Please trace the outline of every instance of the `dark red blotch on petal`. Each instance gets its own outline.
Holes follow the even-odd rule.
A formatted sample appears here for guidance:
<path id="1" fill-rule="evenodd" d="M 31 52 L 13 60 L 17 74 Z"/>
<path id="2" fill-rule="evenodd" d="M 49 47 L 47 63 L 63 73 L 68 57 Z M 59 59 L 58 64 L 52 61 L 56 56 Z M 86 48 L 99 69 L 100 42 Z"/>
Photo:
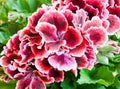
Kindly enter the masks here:
<path id="1" fill-rule="evenodd" d="M 64 36 L 64 38 L 66 41 L 66 46 L 70 48 L 74 48 L 79 45 L 82 41 L 83 39 L 80 32 L 76 29 L 72 28 L 74 27 L 69 27 L 67 31 Z"/>
<path id="2" fill-rule="evenodd" d="M 51 11 L 53 10 L 50 11 L 48 12 L 43 15 L 39 21 L 40 22 L 47 22 L 56 26 L 58 32 L 65 32 L 67 30 L 67 26 L 68 24 L 66 19 L 65 16 L 57 11 L 53 11 L 55 10 Z"/>
<path id="3" fill-rule="evenodd" d="M 35 56 L 35 58 L 41 58 L 45 56 L 46 52 L 45 48 L 44 47 L 43 45 L 41 48 L 41 45 L 39 49 L 39 45 L 35 45 L 31 47 L 32 52 Z"/>
<path id="4" fill-rule="evenodd" d="M 88 64 L 87 57 L 84 55 L 80 57 L 76 57 L 76 61 L 78 66 L 78 69 L 85 68 L 87 68 Z"/>
<path id="5" fill-rule="evenodd" d="M 120 6 L 114 5 L 116 6 L 108 8 L 110 14 L 117 15 L 120 19 Z"/>
<path id="6" fill-rule="evenodd" d="M 95 46 L 99 46 L 97 45 L 101 46 L 99 45 L 104 45 L 108 39 L 106 29 L 99 27 L 92 27 L 88 29 L 88 33 L 90 36 L 90 38 L 93 42 Z"/>
<path id="7" fill-rule="evenodd" d="M 75 5 L 79 6 L 79 8 L 83 8 L 85 5 L 86 4 L 84 0 L 65 0 L 65 3 L 66 5 L 71 2 Z"/>
<path id="8" fill-rule="evenodd" d="M 36 59 L 35 61 L 35 65 L 38 70 L 42 73 L 48 73 L 51 68 L 52 68 L 48 62 L 47 58 L 43 58 L 45 59 L 40 60 L 42 59 Z"/>
<path id="9" fill-rule="evenodd" d="M 48 75 L 50 76 L 48 77 L 53 77 L 54 78 L 56 82 L 60 82 L 63 81 L 64 77 L 64 72 L 63 71 L 59 71 L 56 69 L 52 69 L 50 70 Z"/>

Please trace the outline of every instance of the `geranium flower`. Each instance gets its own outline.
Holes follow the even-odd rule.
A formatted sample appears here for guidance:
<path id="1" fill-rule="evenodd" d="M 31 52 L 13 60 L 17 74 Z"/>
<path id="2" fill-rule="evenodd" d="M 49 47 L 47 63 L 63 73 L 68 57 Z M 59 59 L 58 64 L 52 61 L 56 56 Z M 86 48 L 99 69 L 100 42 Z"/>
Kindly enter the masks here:
<path id="1" fill-rule="evenodd" d="M 77 72 L 79 69 L 86 68 L 90 69 L 95 66 L 94 65 L 96 61 L 96 56 L 95 49 L 96 51 L 98 46 L 103 46 L 108 40 L 108 35 L 111 35 L 115 33 L 120 28 L 119 23 L 119 11 L 118 13 L 119 8 L 119 4 L 117 0 L 113 1 L 112 0 L 108 2 L 108 0 L 91 0 L 93 1 L 87 0 L 52 0 L 52 5 L 54 6 L 46 6 L 39 9 L 28 18 L 28 22 L 27 26 L 11 37 L 8 42 L 4 48 L 3 52 L 4 56 L 2 57 L 0 62 L 1 66 L 3 66 L 5 73 L 11 78 L 15 80 L 18 80 L 16 87 L 16 89 L 46 89 L 45 83 L 46 84 L 56 82 L 60 82 L 64 80 L 64 73 L 68 71 L 70 71 L 76 76 L 77 76 Z M 116 45 L 110 44 L 112 45 L 116 47 Z"/>
<path id="2" fill-rule="evenodd" d="M 109 26 L 107 30 L 107 31 L 109 34 L 113 34 L 119 30 L 120 26 L 120 19 L 115 15 L 109 15 L 108 22 L 109 20 Z"/>

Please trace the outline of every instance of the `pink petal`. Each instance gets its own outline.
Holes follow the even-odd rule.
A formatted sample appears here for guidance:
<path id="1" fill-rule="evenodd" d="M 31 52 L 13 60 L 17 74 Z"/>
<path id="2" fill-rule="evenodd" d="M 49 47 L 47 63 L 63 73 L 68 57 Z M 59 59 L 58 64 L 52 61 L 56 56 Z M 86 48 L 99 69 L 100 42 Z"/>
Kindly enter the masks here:
<path id="1" fill-rule="evenodd" d="M 83 8 L 85 5 L 86 4 L 84 0 L 65 0 L 65 3 L 66 5 L 70 3 L 71 2 L 75 5 L 79 6 L 79 8 Z"/>
<path id="2" fill-rule="evenodd" d="M 115 0 L 108 0 L 109 5 L 110 7 L 114 7 L 115 2 L 113 1 Z"/>
<path id="3" fill-rule="evenodd" d="M 8 43 L 6 45 L 9 49 L 14 50 L 19 50 L 19 43 L 20 45 L 19 35 L 18 34 L 14 34 L 8 41 Z M 15 45 L 15 43 L 16 43 L 16 44 Z"/>
<path id="4" fill-rule="evenodd" d="M 107 28 L 107 32 L 110 34 L 113 34 L 119 30 L 120 28 L 120 19 L 115 15 L 109 15 L 109 16 L 108 20 L 110 24 L 108 30 Z"/>
<path id="5" fill-rule="evenodd" d="M 33 44 L 37 44 L 41 45 L 42 43 L 42 37 L 38 34 L 40 33 L 34 32 L 34 33 L 30 31 L 29 27 L 24 28 L 23 30 L 19 31 L 19 38 L 22 42 L 22 40 L 27 40 L 30 46 L 35 45 Z"/>
<path id="6" fill-rule="evenodd" d="M 45 9 L 43 8 L 41 8 L 36 11 L 38 12 L 33 13 L 33 15 L 28 18 L 28 26 L 33 27 L 33 28 L 37 25 L 38 21 L 45 12 Z"/>
<path id="7" fill-rule="evenodd" d="M 80 57 L 85 53 L 86 49 L 86 42 L 83 41 L 80 45 L 75 48 L 70 50 L 69 54 L 76 57 Z"/>
<path id="8" fill-rule="evenodd" d="M 33 89 L 46 89 L 45 83 L 38 77 L 36 77 L 32 78 L 32 81 L 30 83 L 30 87 L 28 88 Z"/>
<path id="9" fill-rule="evenodd" d="M 120 11 L 119 13 L 120 9 L 120 6 L 115 5 L 114 7 L 109 7 L 108 9 L 110 14 L 117 15 L 120 19 Z"/>
<path id="10" fill-rule="evenodd" d="M 103 23 L 102 24 L 105 29 L 109 29 L 108 28 L 110 24 L 108 20 L 103 20 Z"/>
<path id="11" fill-rule="evenodd" d="M 50 76 L 48 77 L 53 77 L 54 78 L 56 82 L 60 82 L 64 80 L 64 72 L 63 71 L 59 71 L 56 69 L 52 69 L 50 70 L 48 75 Z"/>
<path id="12" fill-rule="evenodd" d="M 8 55 L 14 52 L 13 51 L 13 50 L 8 48 L 7 45 L 3 47 L 3 51 L 2 54 Z M 8 44 L 10 40 L 9 40 L 7 44 Z"/>
<path id="13" fill-rule="evenodd" d="M 51 56 L 48 58 L 48 62 L 49 62 L 51 66 L 54 66 L 52 67 L 59 69 L 57 70 L 61 70 L 68 71 L 72 69 L 76 69 L 77 65 L 75 59 L 72 57 L 62 54 L 63 55 L 55 55 Z"/>
<path id="14" fill-rule="evenodd" d="M 98 14 L 100 14 L 100 18 L 105 19 L 109 17 L 109 11 L 108 10 L 104 5 L 103 8 L 102 8 L 100 13 Z"/>
<path id="15" fill-rule="evenodd" d="M 19 49 L 20 39 L 19 41 L 19 36 L 20 35 L 16 34 L 11 37 L 11 38 L 13 45 L 12 44 L 13 49 Z"/>
<path id="16" fill-rule="evenodd" d="M 51 68 L 52 68 L 48 62 L 47 58 L 46 58 L 42 60 L 40 59 L 36 59 L 35 62 L 35 67 L 42 73 L 48 73 Z"/>
<path id="17" fill-rule="evenodd" d="M 28 41 L 29 39 L 29 45 L 32 46 L 36 44 L 37 45 L 41 45 L 42 46 L 43 45 L 42 41 L 42 37 L 38 34 L 34 34 L 33 36 L 29 37 Z"/>
<path id="18" fill-rule="evenodd" d="M 85 8 L 83 9 L 87 12 L 89 19 L 92 19 L 92 17 L 97 16 L 99 12 L 98 9 L 95 8 L 91 5 L 86 4 Z"/>
<path id="19" fill-rule="evenodd" d="M 22 42 L 20 45 L 20 49 L 19 53 L 22 57 L 22 62 L 26 62 L 31 61 L 34 56 L 34 55 L 31 50 L 31 48 L 26 42 Z"/>
<path id="20" fill-rule="evenodd" d="M 14 62 L 13 65 L 14 68 L 15 66 L 16 70 L 17 68 L 19 72 L 25 72 L 28 66 L 29 65 L 18 62 Z"/>
<path id="21" fill-rule="evenodd" d="M 87 31 L 89 29 L 87 28 L 94 27 L 98 27 L 102 26 L 102 21 L 98 16 L 94 16 L 90 22 L 90 20 L 86 21 L 86 22 L 83 26 L 84 31 Z"/>
<path id="22" fill-rule="evenodd" d="M 33 77 L 39 77 L 43 82 L 48 83 L 46 84 L 53 83 L 54 82 L 54 78 L 51 77 L 47 74 L 42 73 L 36 70 L 34 70 L 33 73 Z"/>
<path id="23" fill-rule="evenodd" d="M 59 51 L 60 47 L 64 45 L 65 45 L 66 41 L 64 40 L 56 42 L 45 43 L 47 44 L 45 44 L 45 48 L 49 53 L 53 53 Z"/>
<path id="24" fill-rule="evenodd" d="M 72 19 L 73 21 L 73 15 L 72 11 L 68 10 L 65 10 L 63 13 L 66 18 L 68 22 L 69 26 L 73 26 Z"/>
<path id="25" fill-rule="evenodd" d="M 88 29 L 88 33 L 90 36 L 90 38 L 93 42 L 95 47 L 96 46 L 101 46 L 105 44 L 108 39 L 106 30 L 104 28 L 100 27 L 92 27 Z"/>
<path id="26" fill-rule="evenodd" d="M 57 11 L 51 11 L 53 10 L 49 11 L 43 15 L 39 21 L 40 22 L 47 22 L 56 26 L 58 32 L 65 32 L 67 30 L 67 26 L 68 24 L 66 19 L 64 15 Z"/>
<path id="27" fill-rule="evenodd" d="M 7 67 L 4 67 L 4 71 L 10 78 L 14 79 L 14 76 L 19 73 L 18 70 L 11 70 Z"/>
<path id="28" fill-rule="evenodd" d="M 109 13 L 107 9 L 106 8 L 108 5 L 108 0 L 91 0 L 93 1 L 89 0 L 86 0 L 86 3 L 90 5 L 96 9 L 100 10 L 99 11 L 99 17 L 101 18 L 105 18 L 106 19 L 108 17 Z"/>
<path id="29" fill-rule="evenodd" d="M 5 56 L 4 56 L 2 57 L 1 57 L 0 61 L 0 65 L 5 66 L 3 67 L 8 67 L 9 64 L 11 64 L 11 60 L 13 60 Z"/>
<path id="30" fill-rule="evenodd" d="M 115 1 L 115 5 L 116 3 L 119 7 L 120 3 L 120 0 L 113 0 Z"/>
<path id="31" fill-rule="evenodd" d="M 73 48 L 74 48 L 80 44 L 82 44 L 80 43 L 84 40 L 83 39 L 80 32 L 72 27 L 69 27 L 67 31 L 64 36 L 64 38 L 66 41 L 66 46 L 72 49 Z"/>
<path id="32" fill-rule="evenodd" d="M 15 75 L 14 78 L 14 79 L 19 80 L 25 77 L 25 74 L 23 73 L 19 73 Z"/>
<path id="33" fill-rule="evenodd" d="M 35 56 L 35 58 L 41 58 L 46 56 L 46 51 L 43 45 L 42 47 L 40 46 L 39 48 L 39 45 L 35 45 L 31 47 L 31 49 L 33 53 Z"/>
<path id="34" fill-rule="evenodd" d="M 28 74 L 28 75 L 17 82 L 16 87 L 15 89 L 28 89 L 29 85 L 31 81 L 31 74 Z"/>
<path id="35" fill-rule="evenodd" d="M 89 45 L 87 48 L 85 55 L 87 58 L 88 63 L 87 68 L 91 69 L 93 67 L 96 60 L 96 57 L 95 52 L 93 47 Z"/>
<path id="36" fill-rule="evenodd" d="M 29 27 L 25 27 L 25 28 L 19 31 L 19 39 L 22 40 L 26 40 L 27 36 L 31 34 L 32 34 Z"/>
<path id="37" fill-rule="evenodd" d="M 39 73 L 41 72 L 38 73 L 41 74 L 39 75 L 42 80 L 43 81 L 48 84 L 53 83 L 55 81 L 53 77 L 51 77 L 48 75 L 49 73 L 47 75 L 45 74 L 40 73 L 42 74 Z"/>
<path id="38" fill-rule="evenodd" d="M 89 0 L 85 0 L 87 4 L 89 4 L 96 8 L 99 8 L 99 10 L 101 6 L 102 7 L 104 5 L 107 6 L 108 4 L 108 0 L 91 0 L 93 1 Z M 104 3 L 104 4 L 103 4 L 103 3 Z"/>
<path id="39" fill-rule="evenodd" d="M 21 57 L 15 54 L 9 54 L 9 55 L 1 57 L 0 61 L 2 66 L 7 67 L 13 63 L 13 61 L 20 61 L 21 59 Z"/>
<path id="40" fill-rule="evenodd" d="M 73 20 L 73 24 L 78 27 L 83 25 L 84 24 L 87 17 L 87 13 L 82 9 L 76 11 L 76 15 L 75 15 Z"/>
<path id="41" fill-rule="evenodd" d="M 65 11 L 67 9 L 68 11 L 68 9 L 74 13 L 76 13 L 76 9 L 77 10 L 80 8 L 78 6 L 74 5 L 72 4 L 74 3 L 70 3 L 65 6 L 64 7 Z M 67 17 L 67 19 L 68 19 L 68 18 Z"/>
<path id="42" fill-rule="evenodd" d="M 78 69 L 85 68 L 87 68 L 88 64 L 87 57 L 85 56 L 81 56 L 83 57 L 76 57 L 76 61 L 78 66 Z"/>
<path id="43" fill-rule="evenodd" d="M 75 76 L 76 78 L 78 76 L 78 72 L 77 69 L 75 70 L 71 70 L 71 71 Z"/>
<path id="44" fill-rule="evenodd" d="M 57 38 L 56 31 L 56 27 L 53 25 L 49 23 L 45 22 L 40 22 L 36 27 L 36 31 L 39 32 L 42 37 L 45 41 L 46 42 L 54 42 Z"/>

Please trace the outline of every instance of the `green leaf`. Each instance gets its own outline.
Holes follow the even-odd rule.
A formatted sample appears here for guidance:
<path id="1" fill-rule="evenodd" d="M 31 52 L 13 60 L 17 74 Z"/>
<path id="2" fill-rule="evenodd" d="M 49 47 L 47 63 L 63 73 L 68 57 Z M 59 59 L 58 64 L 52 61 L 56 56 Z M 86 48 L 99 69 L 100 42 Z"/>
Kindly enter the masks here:
<path id="1" fill-rule="evenodd" d="M 61 82 L 61 85 L 62 89 L 76 89 L 77 84 L 76 79 L 76 77 L 72 74 L 70 73 L 72 72 L 69 72 L 65 73 L 65 78 L 63 82 Z"/>
<path id="2" fill-rule="evenodd" d="M 0 43 L 5 44 L 6 44 L 6 43 L 8 40 L 10 36 L 9 32 L 7 35 L 5 32 L 0 31 Z"/>
<path id="3" fill-rule="evenodd" d="M 102 67 L 92 69 L 92 70 L 85 69 L 81 69 L 80 74 L 81 75 L 77 82 L 80 84 L 97 84 L 97 83 L 102 85 L 109 86 L 114 82 L 114 77 L 112 73 L 109 69 L 109 68 L 105 66 L 100 66 Z"/>
<path id="4" fill-rule="evenodd" d="M 37 2 L 38 4 L 37 0 L 27 0 L 27 1 L 29 5 L 29 9 L 30 7 L 31 12 L 34 12 L 37 8 L 37 4 L 38 6 Z"/>
<path id="5" fill-rule="evenodd" d="M 2 81 L 0 81 L 0 89 L 15 89 L 16 83 L 15 81 L 11 81 L 7 83 L 6 83 Z"/>
<path id="6" fill-rule="evenodd" d="M 50 89 L 60 89 L 57 83 L 53 83 L 52 85 L 51 83 Z"/>
<path id="7" fill-rule="evenodd" d="M 97 83 L 102 84 L 106 86 L 107 86 L 111 85 L 114 81 L 114 77 L 112 73 L 113 72 L 109 70 L 109 67 L 104 66 L 100 66 L 102 67 L 97 68 L 95 73 L 93 77 L 95 78 L 93 79 L 97 79 Z"/>
<path id="8" fill-rule="evenodd" d="M 117 87 L 115 88 L 120 89 L 120 81 L 117 76 L 116 78 L 115 76 L 115 81 L 113 85 L 113 87 Z"/>
<path id="9" fill-rule="evenodd" d="M 7 21 L 7 14 L 6 9 L 2 6 L 0 6 L 0 21 Z"/>
<path id="10" fill-rule="evenodd" d="M 115 54 L 117 55 L 113 55 L 115 56 L 109 59 L 113 62 L 117 62 L 115 63 L 120 62 L 120 54 Z"/>
<path id="11" fill-rule="evenodd" d="M 29 0 L 18 0 L 17 4 L 20 6 L 21 11 L 26 12 L 30 12 L 31 11 L 29 5 L 27 1 Z"/>
<path id="12" fill-rule="evenodd" d="M 61 84 L 62 89 L 74 89 L 73 83 L 72 85 L 71 82 L 70 78 L 66 78 Z"/>
<path id="13" fill-rule="evenodd" d="M 103 53 L 106 53 L 111 52 L 115 50 L 115 47 L 109 45 L 108 47 L 108 45 L 101 48 L 98 48 L 99 51 Z"/>
<path id="14" fill-rule="evenodd" d="M 51 0 L 38 0 L 39 2 L 43 4 L 43 3 L 46 4 L 50 4 Z"/>
<path id="15" fill-rule="evenodd" d="M 114 54 L 115 53 L 110 52 L 105 55 L 105 56 L 109 58 L 111 58 L 115 57 Z"/>
<path id="16" fill-rule="evenodd" d="M 87 69 L 81 69 L 80 73 L 80 77 L 77 82 L 80 84 L 96 84 L 96 80 L 92 79 L 90 75 L 91 71 Z"/>
<path id="17" fill-rule="evenodd" d="M 108 57 L 105 56 L 100 53 L 98 53 L 97 56 L 98 62 L 102 64 L 108 65 L 109 63 Z"/>
<path id="18" fill-rule="evenodd" d="M 119 38 L 120 38 L 120 31 L 119 29 L 116 33 L 116 37 Z"/>
<path id="19" fill-rule="evenodd" d="M 78 86 L 77 89 L 107 89 L 105 87 L 98 84 L 85 84 Z"/>

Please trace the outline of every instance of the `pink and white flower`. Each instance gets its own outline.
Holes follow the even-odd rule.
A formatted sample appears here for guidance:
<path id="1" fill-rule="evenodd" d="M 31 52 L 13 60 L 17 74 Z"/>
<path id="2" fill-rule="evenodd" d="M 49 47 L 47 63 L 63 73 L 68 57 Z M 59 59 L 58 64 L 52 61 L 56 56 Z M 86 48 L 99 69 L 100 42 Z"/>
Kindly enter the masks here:
<path id="1" fill-rule="evenodd" d="M 0 63 L 2 67 L 3 66 L 5 73 L 11 78 L 15 80 L 18 80 L 16 87 L 16 89 L 46 89 L 45 83 L 46 84 L 56 82 L 60 82 L 64 80 L 64 73 L 68 71 L 71 71 L 76 77 L 78 69 L 87 68 L 91 69 L 94 65 L 96 61 L 96 55 L 95 50 L 96 50 L 98 46 L 103 46 L 108 40 L 108 35 L 112 35 L 113 34 L 120 29 L 120 12 L 119 14 L 120 5 L 119 1 L 115 0 L 79 0 L 52 0 L 52 6 L 47 7 L 43 7 L 39 9 L 28 18 L 28 22 L 27 26 L 11 37 L 6 45 L 3 51 L 4 55 L 5 56 L 1 57 Z M 116 47 L 118 47 L 114 44 L 110 44 L 112 45 Z"/>

